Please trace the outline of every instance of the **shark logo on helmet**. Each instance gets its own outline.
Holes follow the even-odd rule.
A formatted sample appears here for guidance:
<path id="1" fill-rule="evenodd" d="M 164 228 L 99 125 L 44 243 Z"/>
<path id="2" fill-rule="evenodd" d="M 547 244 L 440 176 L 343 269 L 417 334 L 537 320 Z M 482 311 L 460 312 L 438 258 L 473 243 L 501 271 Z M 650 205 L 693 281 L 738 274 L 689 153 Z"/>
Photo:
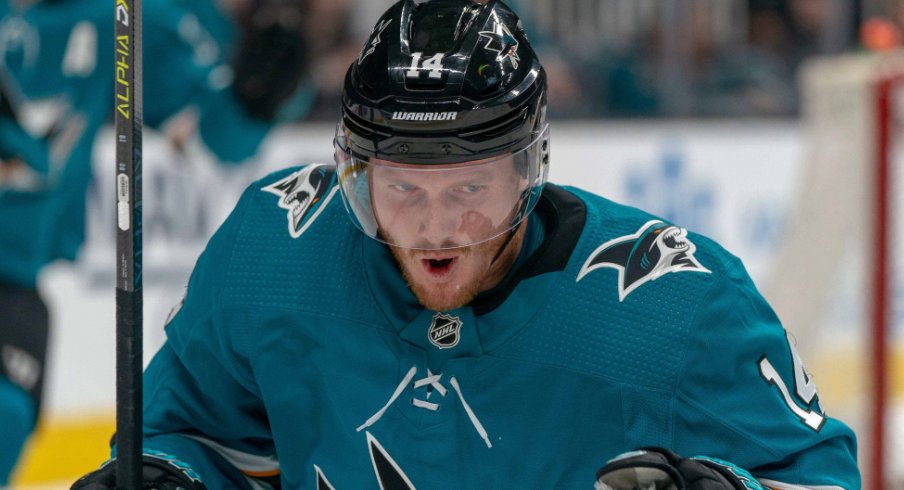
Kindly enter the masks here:
<path id="1" fill-rule="evenodd" d="M 314 221 L 337 191 L 335 168 L 324 164 L 312 164 L 275 183 L 260 189 L 279 196 L 278 206 L 287 210 L 288 227 L 289 233 L 293 238 L 298 238 Z"/>
<path id="2" fill-rule="evenodd" d="M 376 51 L 378 45 L 381 41 L 380 36 L 392 21 L 392 19 L 388 19 L 379 22 L 375 27 L 372 36 L 372 38 L 369 43 L 369 47 L 360 54 L 357 62 L 359 65 L 363 62 L 365 58 L 372 54 Z"/>
<path id="3" fill-rule="evenodd" d="M 511 62 L 513 68 L 518 69 L 520 58 L 518 54 L 519 43 L 507 26 L 501 23 L 496 23 L 492 31 L 480 31 L 479 36 L 488 38 L 488 42 L 483 48 L 497 53 L 496 61 L 501 62 L 507 59 Z"/>
<path id="4" fill-rule="evenodd" d="M 604 267 L 618 269 L 619 301 L 623 301 L 630 293 L 645 283 L 656 279 L 670 272 L 712 272 L 701 264 L 694 256 L 697 247 L 687 238 L 687 230 L 654 219 L 644 224 L 636 233 L 616 238 L 603 244 L 591 253 L 578 274 L 576 281 L 580 281 L 583 277 L 593 270 Z"/>

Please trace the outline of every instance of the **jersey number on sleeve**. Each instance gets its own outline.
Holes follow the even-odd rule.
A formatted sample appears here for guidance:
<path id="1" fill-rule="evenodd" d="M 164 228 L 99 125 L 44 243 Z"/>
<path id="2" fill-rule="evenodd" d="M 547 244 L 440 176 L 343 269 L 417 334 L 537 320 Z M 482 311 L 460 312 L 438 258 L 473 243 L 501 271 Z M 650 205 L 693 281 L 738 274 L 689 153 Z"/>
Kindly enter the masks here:
<path id="1" fill-rule="evenodd" d="M 817 403 L 813 403 L 817 398 L 816 386 L 811 376 L 804 366 L 800 356 L 793 342 L 788 337 L 788 343 L 792 357 L 793 364 L 795 395 L 807 408 L 800 407 L 792 397 L 786 384 L 768 358 L 764 355 L 758 362 L 761 375 L 766 382 L 777 387 L 781 394 L 786 405 L 804 424 L 816 431 L 820 430 L 825 420 Z"/>

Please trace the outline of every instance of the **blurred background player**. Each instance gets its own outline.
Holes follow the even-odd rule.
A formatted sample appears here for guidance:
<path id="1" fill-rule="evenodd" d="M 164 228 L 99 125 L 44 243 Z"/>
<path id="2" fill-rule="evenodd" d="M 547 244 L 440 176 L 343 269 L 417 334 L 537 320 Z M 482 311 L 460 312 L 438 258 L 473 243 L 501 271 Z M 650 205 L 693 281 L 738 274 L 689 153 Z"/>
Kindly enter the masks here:
<path id="1" fill-rule="evenodd" d="M 48 311 L 35 289 L 0 281 L 0 420 L 4 421 L 0 428 L 0 485 L 7 484 L 9 475 L 17 460 L 20 449 L 34 426 L 42 395 L 48 328 Z M 34 188 L 46 175 L 48 168 L 47 148 L 43 141 L 37 140 L 23 130 L 19 124 L 16 106 L 17 102 L 3 76 L 0 76 L 0 197 L 7 188 Z"/>
<path id="2" fill-rule="evenodd" d="M 44 377 L 49 322 L 47 309 L 37 289 L 40 271 L 54 260 L 75 260 L 85 237 L 85 195 L 92 178 L 92 150 L 98 130 L 109 121 L 114 109 L 112 51 L 114 44 L 110 5 L 92 0 L 31 1 L 2 0 L 0 4 L 0 67 L 4 91 L 0 147 L 0 337 L 2 356 L 0 402 L 5 430 L 14 432 L 0 438 L 0 484 L 6 483 L 20 447 L 36 421 Z M 305 98 L 289 107 L 282 107 L 302 92 L 306 53 L 300 32 L 304 14 L 295 2 L 273 0 L 245 2 L 240 7 L 201 1 L 148 0 L 144 2 L 144 124 L 156 129 L 181 112 L 189 123 L 174 126 L 173 141 L 179 143 L 196 129 L 207 148 L 223 163 L 239 163 L 253 155 L 276 120 L 302 117 L 311 105 Z M 28 404 L 23 401 L 23 392 L 29 395 Z"/>

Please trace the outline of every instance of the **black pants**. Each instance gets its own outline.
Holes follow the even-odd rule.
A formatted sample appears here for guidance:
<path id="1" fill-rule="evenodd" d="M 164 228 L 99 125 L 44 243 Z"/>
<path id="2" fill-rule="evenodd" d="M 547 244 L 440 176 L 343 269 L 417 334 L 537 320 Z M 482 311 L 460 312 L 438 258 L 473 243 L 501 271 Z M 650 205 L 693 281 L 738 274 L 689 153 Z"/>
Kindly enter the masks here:
<path id="1" fill-rule="evenodd" d="M 45 366 L 49 329 L 49 317 L 46 305 L 36 290 L 18 287 L 0 282 L 0 374 L 23 389 L 34 399 L 37 411 L 40 410 L 45 374 Z"/>

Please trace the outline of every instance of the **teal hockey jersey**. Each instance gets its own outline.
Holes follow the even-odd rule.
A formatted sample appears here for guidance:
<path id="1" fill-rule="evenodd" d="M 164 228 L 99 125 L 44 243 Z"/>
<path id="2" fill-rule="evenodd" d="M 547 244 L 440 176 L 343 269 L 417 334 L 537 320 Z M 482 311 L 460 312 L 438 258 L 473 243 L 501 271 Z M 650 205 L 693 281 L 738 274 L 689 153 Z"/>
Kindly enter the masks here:
<path id="1" fill-rule="evenodd" d="M 197 262 L 183 302 L 166 327 L 167 341 L 145 371 L 144 446 L 187 462 L 210 488 L 362 489 L 367 488 L 592 488 L 596 470 L 617 454 L 643 446 L 664 446 L 684 455 L 705 455 L 724 459 L 746 469 L 765 482 L 847 489 L 860 488 L 854 433 L 822 411 L 815 388 L 778 318 L 759 294 L 738 259 L 707 238 L 578 189 L 547 185 L 530 220 L 541 227 L 540 242 L 527 247 L 517 269 L 500 285 L 459 310 L 439 312 L 423 309 L 409 290 L 386 247 L 360 233 L 350 222 L 336 188 L 333 166 L 313 165 L 279 172 L 251 185 Z"/>
<path id="2" fill-rule="evenodd" d="M 40 170 L 41 182 L 26 187 L 0 184 L 0 282 L 34 288 L 40 268 L 55 259 L 74 259 L 84 239 L 86 192 L 92 176 L 92 150 L 98 129 L 112 118 L 114 102 L 114 5 L 94 0 L 66 0 L 31 3 L 25 7 L 12 0 L 0 0 L 0 69 L 4 78 L 17 93 L 20 121 L 34 140 L 46 146 L 46 162 L 30 159 L 29 165 Z M 206 34 L 196 15 L 182 10 L 174 0 L 145 0 L 143 20 L 143 58 L 144 123 L 156 128 L 172 115 L 191 105 L 198 107 L 200 133 L 204 142 L 222 162 L 239 162 L 253 155 L 270 126 L 246 115 L 231 90 L 223 69 L 225 51 L 218 47 L 232 41 Z M 0 124 L 0 148 L 27 142 L 13 125 Z M 208 18 L 215 18 L 216 11 L 209 1 L 193 3 L 210 6 Z"/>

